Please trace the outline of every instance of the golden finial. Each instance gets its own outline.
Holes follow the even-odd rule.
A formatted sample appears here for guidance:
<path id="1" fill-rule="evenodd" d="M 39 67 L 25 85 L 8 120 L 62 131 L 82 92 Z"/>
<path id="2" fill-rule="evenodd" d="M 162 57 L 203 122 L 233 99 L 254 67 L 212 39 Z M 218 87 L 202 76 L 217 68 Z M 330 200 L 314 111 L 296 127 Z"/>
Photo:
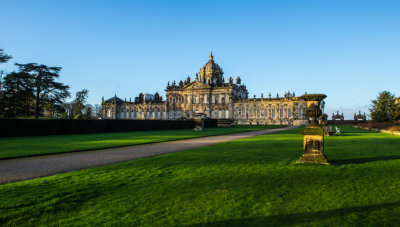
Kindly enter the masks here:
<path id="1" fill-rule="evenodd" d="M 213 59 L 212 50 L 209 57 L 209 61 L 213 61 Z"/>

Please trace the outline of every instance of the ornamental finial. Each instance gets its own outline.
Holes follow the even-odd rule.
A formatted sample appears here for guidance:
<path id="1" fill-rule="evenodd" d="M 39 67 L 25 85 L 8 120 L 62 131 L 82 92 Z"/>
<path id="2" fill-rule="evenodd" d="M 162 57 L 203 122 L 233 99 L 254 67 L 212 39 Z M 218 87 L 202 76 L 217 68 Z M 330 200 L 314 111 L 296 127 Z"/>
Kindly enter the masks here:
<path id="1" fill-rule="evenodd" d="M 213 61 L 213 59 L 212 50 L 209 57 L 209 61 Z"/>

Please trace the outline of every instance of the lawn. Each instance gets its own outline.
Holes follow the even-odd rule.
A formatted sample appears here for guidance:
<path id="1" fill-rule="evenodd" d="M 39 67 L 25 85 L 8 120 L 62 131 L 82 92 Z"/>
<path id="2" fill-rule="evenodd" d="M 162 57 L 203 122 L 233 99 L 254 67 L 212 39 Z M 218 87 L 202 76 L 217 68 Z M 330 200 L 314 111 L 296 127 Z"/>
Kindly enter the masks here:
<path id="1" fill-rule="evenodd" d="M 197 132 L 191 129 L 179 130 L 147 131 L 122 132 L 118 133 L 77 134 L 69 135 L 41 136 L 31 137 L 22 137 L 0 138 L 0 160 L 10 158 L 29 156 L 57 153 L 87 150 L 134 145 L 184 139 L 208 136 L 242 132 L 254 130 L 260 130 L 264 129 L 284 127 L 285 126 L 272 125 L 264 126 L 260 125 L 258 126 L 237 126 L 230 128 L 209 128 L 201 132 Z"/>
<path id="2" fill-rule="evenodd" d="M 379 133 L 354 129 L 349 126 L 341 126 L 342 136 L 326 137 L 326 154 L 332 165 L 303 165 L 294 163 L 302 155 L 302 135 L 299 134 L 300 128 L 273 134 L 269 134 L 156 157 L 142 159 L 42 178 L 13 183 L 0 186 L 0 225 L 8 226 L 37 225 L 65 225 L 152 226 L 245 226 L 291 225 L 308 226 L 352 226 L 356 225 L 393 226 L 400 224 L 400 137 Z"/>

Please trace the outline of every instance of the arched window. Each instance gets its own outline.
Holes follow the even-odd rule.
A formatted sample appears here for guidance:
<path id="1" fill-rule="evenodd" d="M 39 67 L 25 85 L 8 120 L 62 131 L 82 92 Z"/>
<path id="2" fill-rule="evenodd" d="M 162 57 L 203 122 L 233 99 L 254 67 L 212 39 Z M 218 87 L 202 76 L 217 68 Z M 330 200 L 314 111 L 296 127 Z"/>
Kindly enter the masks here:
<path id="1" fill-rule="evenodd" d="M 135 115 L 135 119 L 138 119 L 139 118 L 138 115 L 139 114 L 136 110 Z"/>
<path id="2" fill-rule="evenodd" d="M 225 110 L 225 118 L 229 118 L 229 110 Z"/>
<path id="3" fill-rule="evenodd" d="M 253 108 L 251 107 L 249 111 L 249 118 L 253 118 Z"/>
<path id="4" fill-rule="evenodd" d="M 225 103 L 228 104 L 229 102 L 229 96 L 227 95 L 225 95 Z"/>
<path id="5" fill-rule="evenodd" d="M 110 118 L 111 118 L 111 110 L 108 110 L 107 113 L 107 117 Z"/>
<path id="6" fill-rule="evenodd" d="M 155 113 L 153 109 L 151 112 L 151 119 L 155 119 Z"/>
<path id="7" fill-rule="evenodd" d="M 161 116 L 160 111 L 161 110 L 157 110 L 156 118 L 159 119 L 160 119 Z"/>
<path id="8" fill-rule="evenodd" d="M 208 103 L 207 99 L 207 95 L 204 95 L 204 103 Z"/>
<path id="9" fill-rule="evenodd" d="M 267 119 L 268 117 L 268 111 L 267 107 L 264 111 L 264 118 Z"/>
<path id="10" fill-rule="evenodd" d="M 220 95 L 218 95 L 218 103 L 222 103 L 222 96 Z"/>
<path id="11" fill-rule="evenodd" d="M 177 119 L 179 116 L 179 111 L 177 109 L 175 112 L 175 118 Z"/>
<path id="12" fill-rule="evenodd" d="M 164 110 L 162 114 L 162 119 L 165 119 L 166 117 L 166 112 Z"/>
<path id="13" fill-rule="evenodd" d="M 197 105 L 200 101 L 200 98 L 198 94 L 196 94 L 195 98 L 195 102 Z"/>
<path id="14" fill-rule="evenodd" d="M 243 106 L 242 111 L 242 117 L 241 115 L 242 119 L 244 119 L 246 118 L 246 110 Z"/>
<path id="15" fill-rule="evenodd" d="M 213 95 L 211 95 L 211 103 L 214 104 L 215 102 L 215 96 Z"/>
<path id="16" fill-rule="evenodd" d="M 211 118 L 215 118 L 215 113 L 213 109 L 211 112 Z"/>
<path id="17" fill-rule="evenodd" d="M 150 115 L 150 114 L 147 110 L 146 112 L 146 119 L 149 119 Z"/>
<path id="18" fill-rule="evenodd" d="M 142 111 L 141 114 L 140 119 L 144 119 L 145 117 L 144 111 Z"/>
<path id="19" fill-rule="evenodd" d="M 301 118 L 302 118 L 303 113 L 302 110 L 303 110 L 301 105 L 300 107 L 299 105 L 298 113 L 298 117 Z"/>
<path id="20" fill-rule="evenodd" d="M 292 116 L 291 117 L 292 113 L 292 112 L 290 108 L 288 110 L 288 118 L 291 118 Z"/>
<path id="21" fill-rule="evenodd" d="M 281 108 L 280 111 L 280 118 L 283 118 L 283 108 Z"/>
<path id="22" fill-rule="evenodd" d="M 169 119 L 173 119 L 172 118 L 173 111 L 169 111 Z"/>
<path id="23" fill-rule="evenodd" d="M 218 118 L 221 119 L 222 117 L 222 111 L 220 110 L 218 110 Z"/>
<path id="24" fill-rule="evenodd" d="M 260 109 L 257 109 L 257 119 L 261 118 L 260 117 Z"/>
<path id="25" fill-rule="evenodd" d="M 275 119 L 276 117 L 275 108 L 273 108 L 272 111 L 272 118 Z"/>

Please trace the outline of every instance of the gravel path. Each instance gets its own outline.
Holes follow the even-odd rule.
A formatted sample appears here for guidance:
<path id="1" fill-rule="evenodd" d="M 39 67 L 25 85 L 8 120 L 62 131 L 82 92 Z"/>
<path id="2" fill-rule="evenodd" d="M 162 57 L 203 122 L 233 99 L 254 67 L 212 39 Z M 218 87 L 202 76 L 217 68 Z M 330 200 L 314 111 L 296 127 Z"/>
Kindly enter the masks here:
<path id="1" fill-rule="evenodd" d="M 206 137 L 166 142 L 156 143 L 144 145 L 129 146 L 117 148 L 112 148 L 88 151 L 66 153 L 14 159 L 0 161 L 0 184 L 2 184 L 47 176 L 99 166 L 146 157 L 151 157 L 174 152 L 183 151 L 229 141 L 270 133 L 291 129 L 292 127 L 284 127 L 286 128 L 271 129 L 224 135 Z"/>

